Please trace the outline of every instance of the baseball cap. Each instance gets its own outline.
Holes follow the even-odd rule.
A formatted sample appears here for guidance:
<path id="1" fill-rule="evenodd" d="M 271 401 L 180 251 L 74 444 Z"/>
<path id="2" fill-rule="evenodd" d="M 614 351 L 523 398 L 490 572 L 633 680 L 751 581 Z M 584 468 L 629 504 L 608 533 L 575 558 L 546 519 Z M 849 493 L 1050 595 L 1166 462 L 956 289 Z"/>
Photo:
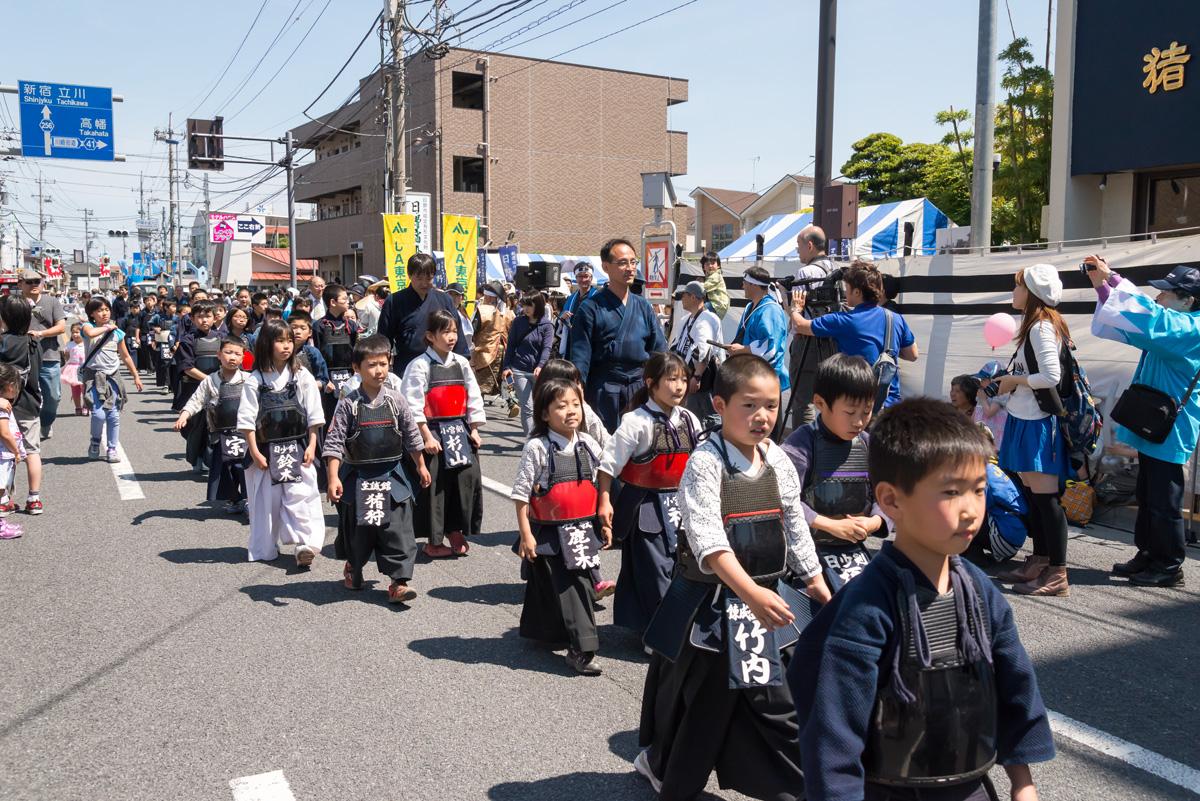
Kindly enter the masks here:
<path id="1" fill-rule="evenodd" d="M 349 291 L 354 294 L 358 295 L 362 297 L 366 295 L 367 291 L 363 284 L 359 283 L 356 283 L 350 287 Z"/>
<path id="2" fill-rule="evenodd" d="M 446 288 L 446 292 L 451 293 L 456 293 L 465 297 L 466 292 L 461 283 L 456 282 L 449 284 Z"/>
<path id="3" fill-rule="evenodd" d="M 1152 280 L 1147 283 L 1160 290 L 1182 290 L 1196 297 L 1200 297 L 1200 270 L 1181 265 L 1174 268 L 1165 279 Z"/>
<path id="4" fill-rule="evenodd" d="M 676 291 L 674 295 L 674 300 L 681 300 L 685 293 L 689 293 L 702 300 L 706 297 L 702 284 L 697 281 L 692 281 Z"/>
<path id="5" fill-rule="evenodd" d="M 973 374 L 974 378 L 982 380 L 988 380 L 1005 373 L 1005 367 L 1000 361 L 992 361 L 987 363 L 977 372 Z"/>

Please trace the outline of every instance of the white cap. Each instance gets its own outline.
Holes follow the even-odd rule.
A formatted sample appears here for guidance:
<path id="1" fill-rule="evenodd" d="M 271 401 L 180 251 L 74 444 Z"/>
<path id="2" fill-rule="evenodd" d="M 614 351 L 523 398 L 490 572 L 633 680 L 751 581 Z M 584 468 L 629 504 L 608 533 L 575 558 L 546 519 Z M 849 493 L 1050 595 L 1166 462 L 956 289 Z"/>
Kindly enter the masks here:
<path id="1" fill-rule="evenodd" d="M 1063 285 L 1057 269 L 1052 265 L 1044 263 L 1039 263 L 1023 269 L 1023 280 L 1029 291 L 1049 306 L 1053 307 L 1058 305 L 1062 297 Z"/>

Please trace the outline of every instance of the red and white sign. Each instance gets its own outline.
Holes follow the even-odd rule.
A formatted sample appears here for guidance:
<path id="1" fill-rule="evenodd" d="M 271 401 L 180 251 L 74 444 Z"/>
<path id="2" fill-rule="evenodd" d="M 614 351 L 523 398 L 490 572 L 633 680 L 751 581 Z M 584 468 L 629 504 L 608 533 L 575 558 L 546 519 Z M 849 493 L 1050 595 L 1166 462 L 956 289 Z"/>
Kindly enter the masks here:
<path id="1" fill-rule="evenodd" d="M 669 272 L 671 245 L 671 238 L 648 239 L 644 241 L 643 268 L 643 276 L 645 283 L 643 296 L 652 303 L 660 303 L 667 302 L 670 296 L 669 279 Z"/>

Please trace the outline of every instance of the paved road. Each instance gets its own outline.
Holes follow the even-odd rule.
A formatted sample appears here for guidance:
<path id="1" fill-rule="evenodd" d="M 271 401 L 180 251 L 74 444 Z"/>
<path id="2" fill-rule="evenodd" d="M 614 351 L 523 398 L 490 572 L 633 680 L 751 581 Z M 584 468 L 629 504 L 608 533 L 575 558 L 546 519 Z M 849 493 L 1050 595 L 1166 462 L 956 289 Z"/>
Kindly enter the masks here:
<path id="1" fill-rule="evenodd" d="M 110 465 L 86 461 L 86 419 L 61 417 L 46 445 L 45 516 L 14 516 L 28 532 L 19 540 L 0 543 L 0 601 L 4 609 L 0 668 L 0 799 L 230 799 L 233 779 L 282 770 L 296 799 L 580 799 L 653 799 L 652 791 L 631 769 L 646 660 L 635 637 L 613 627 L 610 603 L 599 613 L 604 676 L 576 677 L 557 652 L 516 637 L 523 587 L 519 580 L 511 503 L 493 491 L 486 492 L 484 530 L 465 559 L 419 563 L 414 585 L 421 595 L 407 608 L 385 604 L 387 580 L 368 571 L 368 591 L 353 594 L 340 587 L 341 564 L 327 557 L 300 574 L 287 556 L 272 564 L 246 563 L 247 524 L 203 505 L 203 483 L 187 471 L 166 397 L 133 396 L 123 416 L 122 442 L 145 498 L 122 500 Z M 1196 683 L 1200 570 L 1191 564 L 1192 585 L 1180 590 L 1134 590 L 1110 578 L 1106 568 L 1128 553 L 1129 533 L 1092 527 L 1071 537 L 1071 598 L 1044 600 L 1010 597 L 1050 709 L 1154 753 L 1142 762 L 1195 784 L 1200 763 Z M 1195 799 L 1200 783 L 1188 789 L 1060 735 L 1058 759 L 1035 770 L 1044 799 Z M 516 424 L 505 419 L 488 425 L 483 473 L 503 485 L 512 482 L 522 439 Z M 619 556 L 604 553 L 604 574 L 615 579 Z M 712 783 L 710 798 L 734 799 Z"/>

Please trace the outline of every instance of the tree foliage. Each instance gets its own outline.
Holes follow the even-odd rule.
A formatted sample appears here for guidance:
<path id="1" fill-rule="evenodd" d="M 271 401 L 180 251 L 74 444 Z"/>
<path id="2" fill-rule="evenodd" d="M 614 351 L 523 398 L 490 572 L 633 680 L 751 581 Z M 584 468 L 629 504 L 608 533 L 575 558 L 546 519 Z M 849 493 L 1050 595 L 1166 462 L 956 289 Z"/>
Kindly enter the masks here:
<path id="1" fill-rule="evenodd" d="M 1035 64 L 1026 39 L 1017 38 L 1000 53 L 999 60 L 1005 66 L 1000 85 L 1007 95 L 997 106 L 995 120 L 995 149 L 1003 158 L 993 186 L 992 243 L 1034 242 L 1043 237 L 1040 230 L 1041 210 L 1048 198 L 1053 96 L 1053 77 L 1046 68 Z M 859 184 L 860 202 L 869 205 L 926 197 L 958 224 L 970 223 L 970 201 L 974 132 L 967 124 L 971 118 L 970 112 L 952 108 L 936 113 L 934 121 L 948 130 L 938 143 L 904 143 L 896 134 L 875 132 L 853 144 L 853 153 L 841 170 L 845 177 Z"/>

